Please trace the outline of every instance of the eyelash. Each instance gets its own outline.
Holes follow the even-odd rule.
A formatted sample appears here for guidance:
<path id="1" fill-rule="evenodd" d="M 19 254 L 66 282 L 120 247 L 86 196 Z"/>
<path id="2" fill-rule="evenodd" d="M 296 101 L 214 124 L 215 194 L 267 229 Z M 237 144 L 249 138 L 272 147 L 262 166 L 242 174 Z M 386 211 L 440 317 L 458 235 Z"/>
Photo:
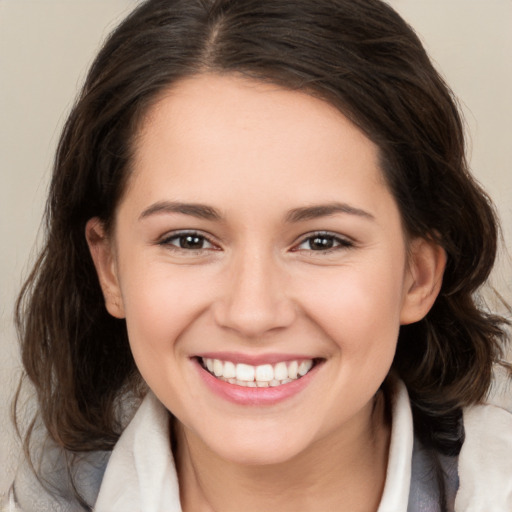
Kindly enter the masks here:
<path id="1" fill-rule="evenodd" d="M 330 254 L 335 251 L 354 247 L 353 241 L 335 234 L 328 232 L 319 231 L 304 237 L 300 242 L 292 248 L 292 252 L 305 251 L 310 251 L 316 253 Z M 203 251 L 218 250 L 218 246 L 211 242 L 207 236 L 196 231 L 182 231 L 166 236 L 157 244 L 168 247 L 173 250 L 198 253 Z M 314 241 L 324 240 L 321 244 L 324 248 L 315 249 L 311 247 L 308 249 L 301 248 L 302 245 L 309 242 L 310 244 Z M 189 242 L 201 244 L 201 247 L 184 247 L 188 238 Z M 203 247 L 206 243 L 210 247 Z"/>
<path id="2" fill-rule="evenodd" d="M 208 239 L 208 237 L 196 231 L 183 231 L 181 232 L 177 232 L 163 238 L 158 244 L 172 249 L 172 250 L 198 253 L 207 250 L 217 250 L 217 246 Z M 204 244 L 209 244 L 210 247 L 198 247 L 200 248 L 183 247 L 181 242 L 183 242 L 187 239 L 193 239 Z M 178 242 L 178 244 L 174 244 L 173 242 Z"/>
<path id="3" fill-rule="evenodd" d="M 348 239 L 332 233 L 319 231 L 304 237 L 298 245 L 294 247 L 293 251 L 304 251 L 327 254 L 340 250 L 354 248 L 354 242 Z M 309 242 L 311 244 L 315 239 L 327 241 L 327 244 L 333 244 L 327 248 L 324 242 L 324 248 L 314 249 L 310 247 L 309 249 L 301 249 L 302 245 Z"/>

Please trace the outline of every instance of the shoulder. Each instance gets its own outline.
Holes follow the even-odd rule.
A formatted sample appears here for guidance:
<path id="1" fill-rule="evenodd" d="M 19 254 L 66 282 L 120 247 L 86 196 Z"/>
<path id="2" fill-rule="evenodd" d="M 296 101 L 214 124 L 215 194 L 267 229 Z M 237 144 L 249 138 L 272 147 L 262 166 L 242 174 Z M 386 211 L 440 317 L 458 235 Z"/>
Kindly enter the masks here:
<path id="1" fill-rule="evenodd" d="M 440 470 L 440 476 L 444 483 L 444 491 L 449 510 L 457 512 L 499 512 L 512 511 L 512 397 L 511 392 L 512 384 L 508 380 L 496 380 L 492 391 L 486 403 L 465 408 L 463 412 L 465 439 L 459 457 L 446 457 L 425 449 L 416 437 L 412 453 L 411 478 L 408 511 L 427 510 L 439 510 L 439 482 L 436 478 L 436 472 Z M 404 399 L 404 394 L 400 387 L 395 387 L 394 394 L 396 405 L 400 405 L 403 411 L 410 409 L 409 401 Z M 393 417 L 393 429 L 399 419 L 395 406 Z M 401 445 L 405 441 L 401 435 Z"/>
<path id="2" fill-rule="evenodd" d="M 94 504 L 109 457 L 109 452 L 93 452 L 76 456 L 72 468 L 68 469 L 68 462 L 71 456 L 63 450 L 53 446 L 52 449 L 46 449 L 43 457 L 37 465 L 37 476 L 29 462 L 25 460 L 19 465 L 14 481 L 4 499 L 1 510 L 31 512 L 70 512 L 83 510 L 76 499 L 74 489 L 78 492 L 87 503 Z"/>
<path id="3" fill-rule="evenodd" d="M 463 412 L 465 439 L 459 458 L 458 470 L 460 479 L 460 484 L 455 511 L 474 512 L 484 510 L 501 512 L 512 510 L 512 383 L 504 367 L 495 368 L 493 384 L 486 403 L 466 408 Z"/>
<path id="4" fill-rule="evenodd" d="M 465 440 L 459 456 L 458 470 L 460 482 L 455 504 L 455 510 L 468 512 L 485 510 L 496 511 L 512 510 L 512 413 L 502 406 L 491 403 L 466 408 L 463 413 L 465 434 Z"/>

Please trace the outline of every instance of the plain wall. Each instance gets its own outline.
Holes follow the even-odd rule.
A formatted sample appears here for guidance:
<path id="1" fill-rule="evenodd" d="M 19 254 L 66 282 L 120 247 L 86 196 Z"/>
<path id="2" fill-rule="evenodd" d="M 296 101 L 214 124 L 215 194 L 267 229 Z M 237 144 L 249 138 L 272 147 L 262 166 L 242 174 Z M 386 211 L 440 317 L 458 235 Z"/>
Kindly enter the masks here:
<path id="1" fill-rule="evenodd" d="M 5 490 L 18 454 L 18 450 L 8 418 L 8 403 L 15 387 L 19 369 L 16 341 L 12 321 L 12 311 L 16 294 L 33 261 L 35 242 L 40 225 L 53 155 L 61 127 L 93 56 L 101 41 L 122 17 L 137 3 L 133 0 L 0 0 L 0 241 L 0 353 L 0 492 Z M 503 221 L 505 238 L 510 251 L 512 236 L 512 146 L 510 122 L 512 118 L 512 0 L 393 0 L 389 1 L 417 30 L 434 60 L 460 99 L 468 123 L 470 162 L 475 174 L 494 199 Z M 504 257 L 495 280 L 502 295 L 511 303 L 512 273 L 510 261 Z"/>

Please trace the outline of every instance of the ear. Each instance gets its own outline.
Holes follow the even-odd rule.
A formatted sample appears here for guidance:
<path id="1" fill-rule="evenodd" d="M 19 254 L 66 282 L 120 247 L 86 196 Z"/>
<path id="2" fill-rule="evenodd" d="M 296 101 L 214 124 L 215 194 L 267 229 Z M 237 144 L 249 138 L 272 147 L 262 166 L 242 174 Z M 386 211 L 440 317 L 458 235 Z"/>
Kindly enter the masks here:
<path id="1" fill-rule="evenodd" d="M 400 321 L 402 325 L 413 323 L 424 318 L 434 303 L 441 289 L 443 275 L 446 264 L 446 254 L 443 248 L 432 240 L 417 238 L 410 243 L 408 268 L 404 283 L 404 299 L 401 312 Z"/>
<path id="2" fill-rule="evenodd" d="M 96 217 L 89 220 L 86 225 L 85 235 L 103 293 L 107 311 L 113 316 L 117 318 L 124 318 L 125 316 L 122 298 L 116 265 L 115 254 L 112 240 L 107 236 L 102 222 Z"/>

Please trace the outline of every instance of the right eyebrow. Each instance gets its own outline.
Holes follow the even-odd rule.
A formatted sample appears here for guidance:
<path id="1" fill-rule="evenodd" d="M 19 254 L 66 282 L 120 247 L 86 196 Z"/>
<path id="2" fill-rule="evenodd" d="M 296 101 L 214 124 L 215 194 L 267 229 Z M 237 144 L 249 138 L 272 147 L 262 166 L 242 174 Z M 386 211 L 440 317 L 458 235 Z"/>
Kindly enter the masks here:
<path id="1" fill-rule="evenodd" d="M 158 201 L 144 210 L 139 217 L 140 221 L 150 216 L 158 214 L 166 214 L 178 213 L 208 220 L 218 221 L 222 219 L 222 217 L 216 209 L 204 204 L 196 203 L 173 202 L 169 201 Z"/>
<path id="2" fill-rule="evenodd" d="M 286 221 L 293 223 L 310 220 L 323 217 L 334 215 L 339 213 L 353 215 L 369 220 L 375 220 L 374 216 L 368 212 L 345 203 L 334 202 L 334 203 L 321 204 L 304 207 L 296 208 L 289 211 L 286 216 Z"/>

